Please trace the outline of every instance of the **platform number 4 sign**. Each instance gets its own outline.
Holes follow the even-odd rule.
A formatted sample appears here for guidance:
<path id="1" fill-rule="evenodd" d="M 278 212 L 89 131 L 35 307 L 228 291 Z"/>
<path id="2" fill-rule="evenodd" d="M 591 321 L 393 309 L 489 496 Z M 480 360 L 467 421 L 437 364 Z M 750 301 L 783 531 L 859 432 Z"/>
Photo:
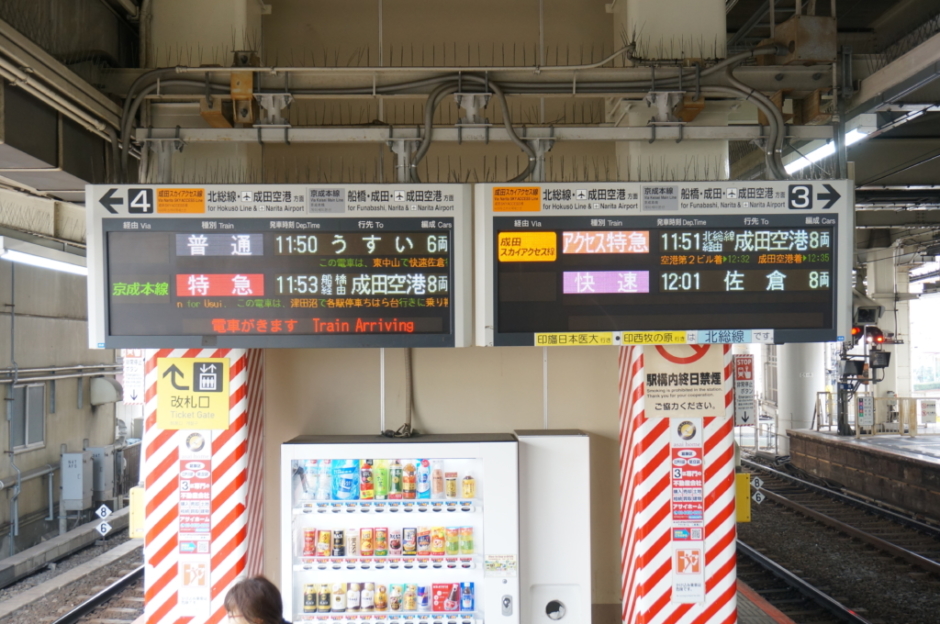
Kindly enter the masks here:
<path id="1" fill-rule="evenodd" d="M 153 189 L 149 188 L 130 188 L 128 191 L 129 204 L 128 202 L 128 212 L 132 214 L 154 214 L 154 202 Z"/>

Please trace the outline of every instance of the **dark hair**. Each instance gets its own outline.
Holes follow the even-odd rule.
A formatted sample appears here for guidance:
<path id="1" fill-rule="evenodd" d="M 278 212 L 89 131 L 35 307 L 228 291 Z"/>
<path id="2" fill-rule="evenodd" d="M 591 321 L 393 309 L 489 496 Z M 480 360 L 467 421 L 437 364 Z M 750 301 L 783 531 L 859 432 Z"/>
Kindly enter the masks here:
<path id="1" fill-rule="evenodd" d="M 282 613 L 283 609 L 281 596 L 279 591 L 273 583 L 263 576 L 257 576 L 252 578 L 244 579 L 235 584 L 227 593 L 224 600 L 224 607 L 229 612 L 237 612 L 252 624 L 282 624 Z"/>

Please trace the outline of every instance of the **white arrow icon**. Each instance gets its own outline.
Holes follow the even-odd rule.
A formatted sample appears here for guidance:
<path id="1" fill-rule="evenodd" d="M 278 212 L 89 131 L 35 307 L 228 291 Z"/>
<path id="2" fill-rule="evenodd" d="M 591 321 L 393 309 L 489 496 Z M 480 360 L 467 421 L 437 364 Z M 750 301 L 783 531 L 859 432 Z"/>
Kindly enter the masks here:
<path id="1" fill-rule="evenodd" d="M 757 492 L 756 491 L 752 497 L 752 498 L 758 505 L 762 503 L 765 499 L 766 497 L 762 492 L 758 491 Z"/>
<path id="2" fill-rule="evenodd" d="M 103 536 L 106 536 L 112 529 L 111 525 L 107 522 L 103 521 L 96 527 L 98 532 Z"/>
<path id="3" fill-rule="evenodd" d="M 102 505 L 101 507 L 97 509 L 96 514 L 102 519 L 107 518 L 113 512 L 106 505 Z"/>

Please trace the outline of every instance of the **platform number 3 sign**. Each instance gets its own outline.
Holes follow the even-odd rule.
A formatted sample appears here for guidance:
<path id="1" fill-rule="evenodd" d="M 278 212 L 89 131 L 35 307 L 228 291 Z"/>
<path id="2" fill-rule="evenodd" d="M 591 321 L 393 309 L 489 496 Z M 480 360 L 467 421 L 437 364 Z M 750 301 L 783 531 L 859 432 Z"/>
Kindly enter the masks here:
<path id="1" fill-rule="evenodd" d="M 803 184 L 795 185 L 788 185 L 788 209 L 805 210 L 812 209 L 813 205 L 813 190 L 812 185 Z"/>
<path id="2" fill-rule="evenodd" d="M 147 188 L 130 188 L 128 191 L 129 204 L 128 202 L 128 211 L 132 214 L 154 214 L 154 202 L 153 189 Z"/>

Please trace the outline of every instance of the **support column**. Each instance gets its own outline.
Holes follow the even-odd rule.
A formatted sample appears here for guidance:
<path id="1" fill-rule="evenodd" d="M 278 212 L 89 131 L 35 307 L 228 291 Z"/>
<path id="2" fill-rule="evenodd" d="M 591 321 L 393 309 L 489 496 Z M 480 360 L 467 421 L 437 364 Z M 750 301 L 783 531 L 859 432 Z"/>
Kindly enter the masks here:
<path id="1" fill-rule="evenodd" d="M 777 412 L 777 455 L 789 455 L 789 439 L 785 433 L 790 429 L 807 429 L 811 427 L 817 392 L 825 390 L 825 343 L 794 343 L 777 346 L 778 405 Z"/>
<path id="2" fill-rule="evenodd" d="M 615 3 L 614 36 L 616 42 L 637 42 L 636 56 L 650 59 L 712 59 L 726 57 L 726 13 L 724 0 L 665 0 L 654 2 L 647 0 L 622 0 Z M 655 140 L 617 143 L 616 150 L 620 179 L 625 181 L 722 180 L 729 178 L 728 142 L 699 140 L 676 143 L 672 141 Z M 657 109 L 644 104 L 615 102 L 615 106 L 627 106 L 626 110 L 609 112 L 614 119 L 622 118 L 628 126 L 647 126 Z M 711 102 L 692 124 L 727 125 L 728 105 Z"/>
<path id="3" fill-rule="evenodd" d="M 887 338 L 891 334 L 906 344 L 886 345 L 883 350 L 892 352 L 890 366 L 878 373 L 884 375 L 884 380 L 874 385 L 872 390 L 876 397 L 884 397 L 888 391 L 893 391 L 897 396 L 908 397 L 911 393 L 910 351 L 909 342 L 910 338 L 909 293 L 909 282 L 908 267 L 897 265 L 896 260 L 900 250 L 895 247 L 872 251 L 868 256 L 867 269 L 867 295 L 884 307 L 884 312 L 877 324 Z"/>

